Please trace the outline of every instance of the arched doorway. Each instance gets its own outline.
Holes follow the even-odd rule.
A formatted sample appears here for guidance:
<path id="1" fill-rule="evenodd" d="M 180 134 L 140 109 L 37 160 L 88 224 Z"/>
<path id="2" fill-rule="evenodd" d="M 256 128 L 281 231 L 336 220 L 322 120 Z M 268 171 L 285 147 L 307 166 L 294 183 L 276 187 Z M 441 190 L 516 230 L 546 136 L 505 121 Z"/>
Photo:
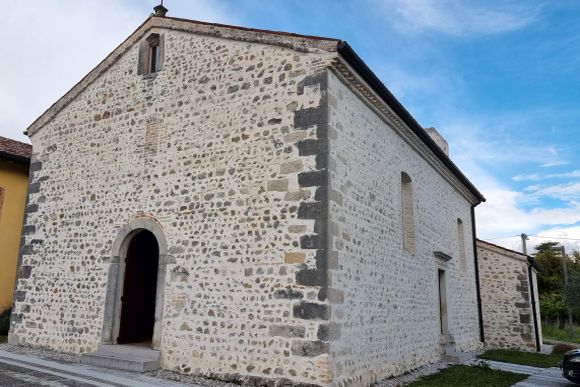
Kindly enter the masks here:
<path id="1" fill-rule="evenodd" d="M 113 243 L 110 257 L 103 260 L 107 271 L 107 288 L 103 313 L 102 344 L 109 344 L 145 342 L 150 341 L 152 349 L 159 349 L 161 342 L 163 322 L 164 298 L 168 265 L 175 263 L 175 259 L 168 254 L 167 240 L 162 227 L 156 220 L 148 218 L 137 218 L 128 223 L 119 230 L 116 238 Z M 148 322 L 143 327 L 143 332 L 133 338 L 129 332 L 144 315 Z M 135 278 L 149 278 L 147 285 L 135 285 Z M 150 332 L 151 316 L 151 308 L 154 309 L 153 320 L 153 330 L 152 337 Z M 143 307 L 138 307 L 141 297 L 146 298 L 147 304 Z M 133 318 L 130 309 L 137 309 L 137 317 Z M 140 295 L 134 303 L 136 295 L 130 294 L 133 290 Z M 138 270 L 146 270 L 145 274 L 139 274 Z M 125 302 L 125 296 L 130 298 Z M 123 295 L 127 289 L 127 296 Z M 140 293 L 142 289 L 147 293 Z M 124 304 L 127 309 L 123 310 Z"/>
<path id="2" fill-rule="evenodd" d="M 154 234 L 147 230 L 141 230 L 132 237 L 129 243 L 125 260 L 125 267 L 123 285 L 123 293 L 121 299 L 121 312 L 118 338 L 117 343 L 121 344 L 138 343 L 150 345 L 152 340 L 155 320 L 155 312 L 156 294 L 159 259 L 159 246 Z"/>

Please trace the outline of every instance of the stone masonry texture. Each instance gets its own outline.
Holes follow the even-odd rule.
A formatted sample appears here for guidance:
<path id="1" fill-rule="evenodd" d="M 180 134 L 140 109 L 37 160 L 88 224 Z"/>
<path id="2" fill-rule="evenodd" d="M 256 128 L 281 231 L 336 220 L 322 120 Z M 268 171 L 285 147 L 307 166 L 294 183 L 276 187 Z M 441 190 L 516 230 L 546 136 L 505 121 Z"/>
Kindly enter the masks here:
<path id="1" fill-rule="evenodd" d="M 456 350 L 478 349 L 478 323 L 471 233 L 465 233 L 467 269 L 460 272 L 456 222 L 459 217 L 470 231 L 472 200 L 415 138 L 403 140 L 411 132 L 392 115 L 385 119 L 375 98 L 360 93 L 368 86 L 350 83 L 351 71 L 340 64 L 335 41 L 264 34 L 153 17 L 28 129 L 33 143 L 33 159 L 19 275 L 9 341 L 74 353 L 95 351 L 103 339 L 110 268 L 116 260 L 113 244 L 122 229 L 142 218 L 158 225 L 167 243 L 160 344 L 162 367 L 180 372 L 269 385 L 368 385 L 381 378 L 400 374 L 441 357 L 437 288 L 438 263 L 432 252 L 440 250 L 453 258 L 443 266 L 447 274 L 449 336 Z M 401 171 L 412 178 L 416 249 L 413 253 L 402 250 Z M 164 41 L 162 70 L 148 75 L 138 74 L 140 43 L 154 32 Z"/>
<path id="2" fill-rule="evenodd" d="M 477 244 L 481 281 L 481 292 L 486 346 L 491 348 L 514 349 L 529 351 L 535 351 L 536 347 L 534 326 L 528 270 L 528 262 L 525 255 L 478 240 Z M 534 288 L 534 295 L 538 305 L 538 298 L 537 288 Z M 535 271 L 534 273 L 534 285 L 536 285 Z M 540 321 L 538 308 L 537 313 L 539 322 Z"/>
<path id="3" fill-rule="evenodd" d="M 461 218 L 467 229 L 471 229 L 470 203 L 446 183 L 444 179 L 401 139 L 389 124 L 385 122 L 335 76 L 331 74 L 329 80 L 329 124 L 331 185 L 329 236 L 332 255 L 337 256 L 338 268 L 331 271 L 332 287 L 344 293 L 344 300 L 332 304 L 332 322 L 340 327 L 340 337 L 331 343 L 332 371 L 335 382 L 344 385 L 367 385 L 382 378 L 403 373 L 423 364 L 439 360 L 438 269 L 433 251 L 442 251 L 453 257 L 446 268 L 448 279 L 449 332 L 454 338 L 456 351 L 471 350 L 479 348 L 478 320 L 471 233 L 467 234 L 467 271 L 459 270 L 459 242 L 457 238 L 457 219 Z M 401 184 L 401 172 L 407 173 L 413 182 L 413 191 L 416 243 L 414 254 L 405 250 L 403 244 Z"/>

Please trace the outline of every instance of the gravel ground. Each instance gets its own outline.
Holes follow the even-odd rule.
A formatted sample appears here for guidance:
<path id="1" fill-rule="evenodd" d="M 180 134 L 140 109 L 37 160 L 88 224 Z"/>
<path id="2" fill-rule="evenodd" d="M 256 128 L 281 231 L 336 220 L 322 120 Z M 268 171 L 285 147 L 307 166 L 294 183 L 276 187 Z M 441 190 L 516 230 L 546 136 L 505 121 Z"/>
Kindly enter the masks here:
<path id="1" fill-rule="evenodd" d="M 149 376 L 168 380 L 177 381 L 183 383 L 191 384 L 195 384 L 208 387 L 239 387 L 239 384 L 234 384 L 212 379 L 210 379 L 198 376 L 181 374 L 176 372 L 171 371 L 162 369 L 161 369 L 144 373 Z"/>
<path id="2" fill-rule="evenodd" d="M 80 361 L 79 356 L 74 354 L 60 353 L 53 350 L 41 348 L 33 348 L 2 343 L 0 346 L 0 350 L 6 351 L 29 356 L 69 363 L 77 363 Z"/>

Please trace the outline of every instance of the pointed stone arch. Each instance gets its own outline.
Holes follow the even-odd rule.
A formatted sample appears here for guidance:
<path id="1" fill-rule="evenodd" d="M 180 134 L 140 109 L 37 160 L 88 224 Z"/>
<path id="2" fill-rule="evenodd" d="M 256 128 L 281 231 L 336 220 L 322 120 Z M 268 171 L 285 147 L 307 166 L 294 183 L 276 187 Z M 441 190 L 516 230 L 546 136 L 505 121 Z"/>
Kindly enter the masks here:
<path id="1" fill-rule="evenodd" d="M 111 255 L 105 262 L 109 264 L 107 280 L 107 286 L 102 333 L 102 342 L 106 344 L 115 344 L 119 333 L 121 312 L 121 299 L 123 292 L 125 266 L 124 262 L 131 239 L 140 231 L 147 230 L 155 236 L 159 247 L 159 260 L 157 276 L 155 307 L 155 320 L 152 341 L 152 348 L 158 349 L 161 342 L 162 324 L 164 305 L 164 294 L 166 285 L 167 265 L 175 262 L 174 258 L 168 255 L 168 246 L 164 231 L 159 223 L 149 218 L 137 218 L 120 229 L 111 249 Z"/>

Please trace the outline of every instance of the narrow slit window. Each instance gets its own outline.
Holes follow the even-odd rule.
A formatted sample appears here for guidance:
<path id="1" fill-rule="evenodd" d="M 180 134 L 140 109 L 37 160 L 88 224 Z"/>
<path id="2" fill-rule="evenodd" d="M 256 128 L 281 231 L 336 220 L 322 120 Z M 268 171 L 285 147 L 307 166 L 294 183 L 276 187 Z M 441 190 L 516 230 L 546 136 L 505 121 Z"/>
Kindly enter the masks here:
<path id="1" fill-rule="evenodd" d="M 416 249 L 416 238 L 414 214 L 413 201 L 413 187 L 411 178 L 407 173 L 403 172 L 401 174 L 401 204 L 402 218 L 403 240 L 403 246 L 404 250 L 411 253 L 415 253 Z"/>
<path id="2" fill-rule="evenodd" d="M 459 217 L 457 220 L 457 233 L 459 252 L 459 259 L 460 271 L 465 274 L 466 271 L 466 261 L 465 240 L 464 225 L 461 219 Z"/>
<path id="3" fill-rule="evenodd" d="M 163 36 L 157 33 L 153 33 L 141 42 L 139 52 L 139 57 L 138 74 L 145 75 L 153 74 L 161 70 L 163 65 L 164 46 L 163 41 Z"/>
<path id="4" fill-rule="evenodd" d="M 147 68 L 146 73 L 149 74 L 155 73 L 159 70 L 158 66 L 159 62 L 159 34 L 153 34 L 146 40 L 148 41 L 147 64 Z"/>

